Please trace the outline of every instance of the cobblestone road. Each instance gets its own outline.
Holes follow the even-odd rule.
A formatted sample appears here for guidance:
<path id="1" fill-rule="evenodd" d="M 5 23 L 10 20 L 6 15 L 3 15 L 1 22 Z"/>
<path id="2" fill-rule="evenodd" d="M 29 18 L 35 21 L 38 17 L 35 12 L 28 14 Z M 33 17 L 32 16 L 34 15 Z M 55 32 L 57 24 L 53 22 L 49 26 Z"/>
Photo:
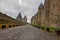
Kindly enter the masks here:
<path id="1" fill-rule="evenodd" d="M 6 29 L 4 29 L 0 30 L 0 40 L 56 40 L 55 37 L 44 31 L 30 25 L 26 25 L 24 26 L 20 26 L 12 28 Z"/>

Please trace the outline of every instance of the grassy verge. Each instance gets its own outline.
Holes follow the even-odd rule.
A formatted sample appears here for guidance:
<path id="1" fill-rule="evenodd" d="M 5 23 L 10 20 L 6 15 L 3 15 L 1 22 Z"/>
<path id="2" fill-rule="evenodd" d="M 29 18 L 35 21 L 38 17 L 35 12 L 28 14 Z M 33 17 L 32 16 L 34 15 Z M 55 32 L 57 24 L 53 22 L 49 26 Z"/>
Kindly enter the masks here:
<path id="1" fill-rule="evenodd" d="M 50 34 L 54 34 L 56 31 L 60 30 L 60 28 L 51 27 L 47 27 L 34 24 L 31 25 L 34 26 L 38 28 L 46 31 L 52 33 Z"/>

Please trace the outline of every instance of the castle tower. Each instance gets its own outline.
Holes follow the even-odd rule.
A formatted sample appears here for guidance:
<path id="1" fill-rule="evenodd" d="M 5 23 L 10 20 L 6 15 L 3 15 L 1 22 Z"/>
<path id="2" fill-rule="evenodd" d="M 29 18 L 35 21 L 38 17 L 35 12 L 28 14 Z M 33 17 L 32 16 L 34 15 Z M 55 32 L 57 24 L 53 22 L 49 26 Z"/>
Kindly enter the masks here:
<path id="1" fill-rule="evenodd" d="M 60 0 L 51 0 L 50 3 L 51 1 L 50 6 L 50 19 L 52 19 L 50 24 L 52 25 L 50 26 L 56 27 L 60 27 Z"/>
<path id="2" fill-rule="evenodd" d="M 44 23 L 42 23 L 44 19 L 44 5 L 41 3 L 38 8 L 38 25 L 42 25 Z"/>
<path id="3" fill-rule="evenodd" d="M 44 19 L 45 15 L 44 10 L 44 5 L 42 4 L 40 4 L 41 10 L 40 8 L 41 12 L 41 26 L 45 25 L 44 24 Z"/>
<path id="4" fill-rule="evenodd" d="M 24 16 L 23 21 L 25 23 L 27 23 L 27 18 L 28 17 Z"/>
<path id="5" fill-rule="evenodd" d="M 20 21 L 22 21 L 22 18 L 21 13 L 19 13 L 16 19 Z"/>
<path id="6" fill-rule="evenodd" d="M 55 0 L 54 4 L 55 2 L 54 7 L 55 16 L 57 21 L 56 24 L 57 22 L 56 26 L 60 28 L 60 0 Z"/>
<path id="7" fill-rule="evenodd" d="M 45 20 L 44 24 L 45 22 L 45 25 L 50 26 L 50 0 L 45 0 L 44 7 L 45 18 L 44 22 Z"/>

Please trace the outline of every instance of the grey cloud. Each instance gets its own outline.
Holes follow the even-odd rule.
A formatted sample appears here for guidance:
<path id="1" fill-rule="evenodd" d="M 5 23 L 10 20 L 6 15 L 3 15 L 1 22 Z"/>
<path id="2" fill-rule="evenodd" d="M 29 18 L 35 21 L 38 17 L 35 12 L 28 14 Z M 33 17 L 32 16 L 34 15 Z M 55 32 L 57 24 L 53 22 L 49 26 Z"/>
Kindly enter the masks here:
<path id="1" fill-rule="evenodd" d="M 37 8 L 40 4 L 41 3 L 45 2 L 42 0 L 22 0 L 22 5 L 26 8 L 28 8 L 28 10 L 24 12 L 27 16 L 28 18 L 28 22 L 29 22 L 31 18 L 35 13 L 36 15 L 37 9 Z"/>
<path id="2" fill-rule="evenodd" d="M 21 12 L 23 17 L 25 16 L 23 15 L 26 15 L 28 19 L 28 21 L 29 23 L 31 18 L 35 13 L 36 15 L 37 9 L 37 8 L 40 4 L 41 3 L 45 2 L 42 0 L 22 0 L 22 4 L 19 4 L 19 0 L 0 0 L 0 11 L 1 11 L 14 18 L 16 18 L 16 16 L 17 16 L 19 12 Z"/>
<path id="3" fill-rule="evenodd" d="M 22 0 L 24 4 L 24 2 L 25 2 L 30 5 L 37 6 L 41 3 L 45 2 L 43 1 L 45 0 Z"/>
<path id="4" fill-rule="evenodd" d="M 5 13 L 15 18 L 16 16 L 15 15 L 17 15 L 17 14 L 20 9 L 18 8 L 20 8 L 18 3 L 16 2 L 18 1 L 10 0 L 0 0 L 0 11 Z M 15 14 L 13 15 L 10 14 Z"/>

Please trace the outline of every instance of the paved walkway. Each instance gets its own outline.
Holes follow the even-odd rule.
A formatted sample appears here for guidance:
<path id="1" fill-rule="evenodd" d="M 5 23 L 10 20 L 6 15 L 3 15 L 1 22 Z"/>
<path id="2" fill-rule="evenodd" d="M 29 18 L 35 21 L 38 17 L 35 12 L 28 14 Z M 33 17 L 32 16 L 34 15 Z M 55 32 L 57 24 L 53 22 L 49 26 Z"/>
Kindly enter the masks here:
<path id="1" fill-rule="evenodd" d="M 12 28 L 0 30 L 0 40 L 56 40 L 54 36 L 50 35 L 49 33 L 39 29 L 30 25 L 26 25 L 24 26 L 20 26 Z"/>

